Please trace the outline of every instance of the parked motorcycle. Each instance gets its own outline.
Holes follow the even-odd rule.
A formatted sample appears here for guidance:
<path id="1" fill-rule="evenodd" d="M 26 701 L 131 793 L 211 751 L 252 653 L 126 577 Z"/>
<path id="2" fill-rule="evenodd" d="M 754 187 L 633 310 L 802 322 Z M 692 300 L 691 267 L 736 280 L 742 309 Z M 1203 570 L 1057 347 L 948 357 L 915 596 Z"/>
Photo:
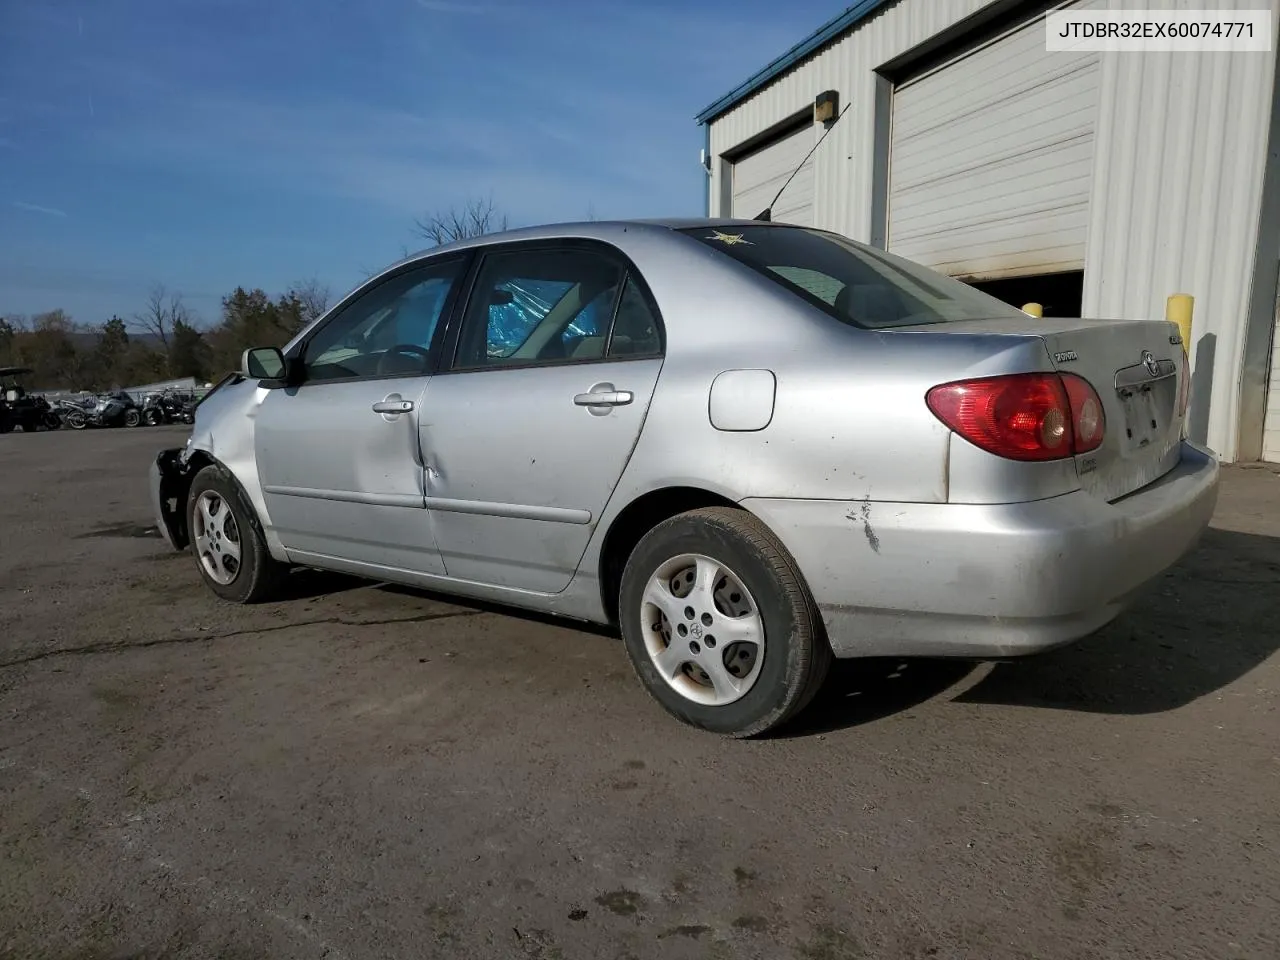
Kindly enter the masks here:
<path id="1" fill-rule="evenodd" d="M 128 394 L 121 392 L 80 401 L 72 400 L 60 401 L 58 412 L 62 422 L 72 429 L 84 429 L 88 427 L 137 427 L 143 422 L 142 409 Z"/>
<path id="2" fill-rule="evenodd" d="M 194 399 L 168 390 L 146 394 L 142 404 L 142 413 L 144 422 L 149 425 L 155 425 L 177 423 L 194 423 Z"/>
<path id="3" fill-rule="evenodd" d="M 97 397 L 88 397 L 81 399 L 62 398 L 52 403 L 52 411 L 64 426 L 75 430 L 85 429 L 88 425 L 88 416 L 97 403 Z"/>

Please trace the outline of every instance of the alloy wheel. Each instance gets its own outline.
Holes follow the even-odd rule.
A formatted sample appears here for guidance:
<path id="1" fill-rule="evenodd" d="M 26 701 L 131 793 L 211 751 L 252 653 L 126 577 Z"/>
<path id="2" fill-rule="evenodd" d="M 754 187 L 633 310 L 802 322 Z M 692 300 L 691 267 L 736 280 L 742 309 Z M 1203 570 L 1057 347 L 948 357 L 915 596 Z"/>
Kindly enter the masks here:
<path id="1" fill-rule="evenodd" d="M 661 564 L 648 581 L 641 604 L 642 629 L 646 648 L 656 670 L 674 690 L 696 703 L 712 706 L 728 705 L 744 696 L 756 683 L 765 655 L 765 631 L 758 607 L 744 583 L 727 565 L 701 554 L 682 554 Z"/>
<path id="2" fill-rule="evenodd" d="M 192 515 L 193 539 L 196 551 L 207 574 L 218 584 L 228 585 L 234 581 L 240 569 L 241 547 L 241 537 L 236 519 L 225 499 L 217 491 L 207 490 L 198 495 Z"/>

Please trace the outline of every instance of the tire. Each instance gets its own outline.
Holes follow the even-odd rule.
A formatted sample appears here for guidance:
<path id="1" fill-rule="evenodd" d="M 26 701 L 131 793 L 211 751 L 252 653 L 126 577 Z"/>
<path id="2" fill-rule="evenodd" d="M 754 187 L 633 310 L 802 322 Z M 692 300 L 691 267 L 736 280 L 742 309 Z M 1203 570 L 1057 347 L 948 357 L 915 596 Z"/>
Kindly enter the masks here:
<path id="1" fill-rule="evenodd" d="M 223 467 L 215 464 L 202 468 L 192 480 L 186 504 L 187 527 L 197 568 L 206 585 L 221 599 L 243 604 L 269 601 L 280 594 L 289 567 L 270 556 L 256 515 L 236 481 Z M 238 548 L 238 557 L 234 557 L 230 545 Z"/>
<path id="2" fill-rule="evenodd" d="M 71 412 L 64 417 L 64 422 L 70 429 L 77 430 L 82 430 L 86 428 L 87 424 L 87 419 L 83 413 Z"/>
<path id="3" fill-rule="evenodd" d="M 48 413 L 44 415 L 43 424 L 46 429 L 50 431 L 57 430 L 62 426 L 62 421 L 54 414 Z"/>
<path id="4" fill-rule="evenodd" d="M 13 422 L 7 417 L 0 418 L 0 434 L 6 434 L 12 432 L 14 428 Z"/>
<path id="5" fill-rule="evenodd" d="M 142 422 L 142 416 L 140 411 L 135 408 L 130 408 L 124 413 L 123 420 L 123 426 L 130 428 L 134 428 L 140 426 Z"/>
<path id="6" fill-rule="evenodd" d="M 786 722 L 806 707 L 824 682 L 833 657 L 817 609 L 793 558 L 776 536 L 748 512 L 715 506 L 680 514 L 655 526 L 634 548 L 623 572 L 619 600 L 622 635 L 632 666 L 649 693 L 674 717 L 692 726 L 736 737 L 758 736 Z M 756 629 L 762 631 L 756 644 L 746 641 Z M 683 595 L 672 590 L 673 583 L 692 592 Z M 705 582 L 713 585 L 709 592 L 699 589 Z M 709 678 L 715 671 L 720 685 Z"/>
<path id="7" fill-rule="evenodd" d="M 151 409 L 145 412 L 144 421 L 149 426 L 154 426 L 159 425 L 163 422 L 159 410 Z"/>

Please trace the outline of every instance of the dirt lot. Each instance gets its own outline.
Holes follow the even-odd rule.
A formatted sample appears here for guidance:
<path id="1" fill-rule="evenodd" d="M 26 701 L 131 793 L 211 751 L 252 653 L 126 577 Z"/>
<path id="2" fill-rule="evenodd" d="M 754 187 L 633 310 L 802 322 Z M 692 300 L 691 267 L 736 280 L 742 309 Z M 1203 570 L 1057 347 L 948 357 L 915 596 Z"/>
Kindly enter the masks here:
<path id="1" fill-rule="evenodd" d="M 1097 636 L 1064 651 L 1008 665 L 872 662 L 843 665 L 803 727 L 766 742 L 728 742 L 669 721 L 638 687 L 616 638 L 534 618 L 319 574 L 301 574 L 294 600 L 250 609 L 215 603 L 187 556 L 168 553 L 151 528 L 144 473 L 153 450 L 183 442 L 179 428 L 2 436 L 0 451 L 0 957 L 33 958 L 225 957 L 708 958 L 1266 958 L 1280 953 L 1280 477 L 1268 469 L 1227 470 L 1215 530 L 1147 601 Z"/>

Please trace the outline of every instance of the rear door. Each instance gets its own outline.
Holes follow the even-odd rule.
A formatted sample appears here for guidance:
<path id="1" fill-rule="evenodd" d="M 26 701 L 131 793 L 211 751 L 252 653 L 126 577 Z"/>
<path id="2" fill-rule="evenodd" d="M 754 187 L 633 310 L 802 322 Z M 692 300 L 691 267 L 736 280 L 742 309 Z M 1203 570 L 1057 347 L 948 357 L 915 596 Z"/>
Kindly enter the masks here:
<path id="1" fill-rule="evenodd" d="M 466 257 L 448 257 L 411 266 L 365 291 L 323 324 L 301 347 L 302 377 L 299 386 L 269 390 L 255 419 L 255 452 L 260 481 L 271 522 L 293 559 L 331 565 L 334 560 L 371 567 L 442 575 L 444 568 L 431 534 L 425 500 L 424 471 L 418 439 L 422 397 L 440 349 L 437 330 L 455 298 L 466 267 Z"/>
<path id="2" fill-rule="evenodd" d="M 426 389 L 420 427 L 427 472 L 427 499 L 435 538 L 450 577 L 540 592 L 557 592 L 567 586 L 637 442 L 662 364 L 662 337 L 657 308 L 638 274 L 616 249 L 596 242 L 562 241 L 503 245 L 489 249 L 475 267 L 467 308 L 446 352 L 451 354 Z"/>

